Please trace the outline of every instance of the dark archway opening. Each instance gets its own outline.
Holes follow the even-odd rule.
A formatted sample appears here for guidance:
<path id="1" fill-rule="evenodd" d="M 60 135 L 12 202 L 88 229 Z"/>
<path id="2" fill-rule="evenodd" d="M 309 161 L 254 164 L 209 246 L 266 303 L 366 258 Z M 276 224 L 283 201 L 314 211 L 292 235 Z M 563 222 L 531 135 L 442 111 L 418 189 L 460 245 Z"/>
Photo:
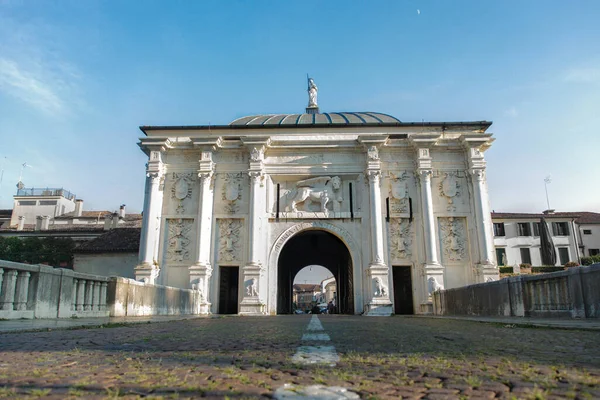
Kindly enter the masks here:
<path id="1" fill-rule="evenodd" d="M 280 254 L 278 261 L 277 314 L 292 314 L 293 293 L 292 289 L 294 277 L 300 270 L 309 265 L 319 265 L 328 269 L 336 279 L 338 294 L 338 312 L 345 314 L 354 314 L 353 279 L 352 259 L 346 245 L 334 235 L 325 231 L 317 230 L 308 230 L 300 233 L 291 238 L 284 246 Z"/>

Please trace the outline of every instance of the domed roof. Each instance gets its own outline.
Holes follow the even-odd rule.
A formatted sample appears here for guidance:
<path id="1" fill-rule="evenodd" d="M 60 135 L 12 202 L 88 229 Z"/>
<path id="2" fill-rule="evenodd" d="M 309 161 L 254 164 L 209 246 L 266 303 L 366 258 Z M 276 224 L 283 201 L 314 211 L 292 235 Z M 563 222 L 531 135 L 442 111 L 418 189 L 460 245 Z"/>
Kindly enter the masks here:
<path id="1" fill-rule="evenodd" d="M 371 112 L 334 112 L 336 113 L 294 114 L 274 114 L 247 116 L 232 121 L 229 126 L 268 126 L 279 125 L 283 126 L 314 125 L 379 125 L 398 124 L 402 122 L 396 118 L 386 114 Z"/>

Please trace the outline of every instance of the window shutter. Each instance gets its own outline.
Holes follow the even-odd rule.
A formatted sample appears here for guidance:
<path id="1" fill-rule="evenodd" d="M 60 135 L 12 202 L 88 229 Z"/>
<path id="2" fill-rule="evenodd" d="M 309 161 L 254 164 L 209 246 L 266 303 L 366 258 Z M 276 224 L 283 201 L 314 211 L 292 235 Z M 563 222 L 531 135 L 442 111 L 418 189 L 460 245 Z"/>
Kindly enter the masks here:
<path id="1" fill-rule="evenodd" d="M 552 222 L 552 226 L 553 236 L 558 236 L 558 229 L 557 224 L 556 222 Z"/>

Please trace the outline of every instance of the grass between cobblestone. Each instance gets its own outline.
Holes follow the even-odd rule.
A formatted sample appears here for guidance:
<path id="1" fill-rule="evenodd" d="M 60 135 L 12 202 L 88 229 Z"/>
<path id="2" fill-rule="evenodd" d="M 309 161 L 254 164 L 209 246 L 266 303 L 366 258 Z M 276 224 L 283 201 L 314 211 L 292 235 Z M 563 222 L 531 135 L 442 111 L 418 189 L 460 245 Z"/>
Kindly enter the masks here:
<path id="1" fill-rule="evenodd" d="M 290 360 L 297 347 L 308 344 L 300 339 L 309 321 L 309 316 L 206 318 L 164 323 L 126 325 L 107 328 L 0 334 L 0 397 L 35 398 L 269 398 L 282 384 L 310 385 L 317 384 L 343 386 L 359 393 L 362 398 L 468 398 L 472 397 L 517 399 L 600 398 L 600 353 L 597 332 L 523 328 L 464 321 L 405 317 L 373 318 L 353 316 L 320 316 L 321 320 L 341 358 L 336 367 L 294 365 Z"/>

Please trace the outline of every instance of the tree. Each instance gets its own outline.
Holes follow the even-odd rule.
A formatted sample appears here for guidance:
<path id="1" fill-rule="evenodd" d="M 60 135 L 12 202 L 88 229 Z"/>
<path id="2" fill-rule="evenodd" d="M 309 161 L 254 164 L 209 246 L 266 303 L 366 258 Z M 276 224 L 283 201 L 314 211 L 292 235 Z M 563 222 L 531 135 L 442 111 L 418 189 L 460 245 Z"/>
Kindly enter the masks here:
<path id="1" fill-rule="evenodd" d="M 73 259 L 73 252 L 75 245 L 71 238 L 60 238 L 48 237 L 44 238 L 30 237 L 23 239 L 16 237 L 0 237 L 0 259 L 17 262 L 21 262 L 33 264 L 45 263 L 56 267 L 61 266 L 61 263 L 71 266 Z"/>

